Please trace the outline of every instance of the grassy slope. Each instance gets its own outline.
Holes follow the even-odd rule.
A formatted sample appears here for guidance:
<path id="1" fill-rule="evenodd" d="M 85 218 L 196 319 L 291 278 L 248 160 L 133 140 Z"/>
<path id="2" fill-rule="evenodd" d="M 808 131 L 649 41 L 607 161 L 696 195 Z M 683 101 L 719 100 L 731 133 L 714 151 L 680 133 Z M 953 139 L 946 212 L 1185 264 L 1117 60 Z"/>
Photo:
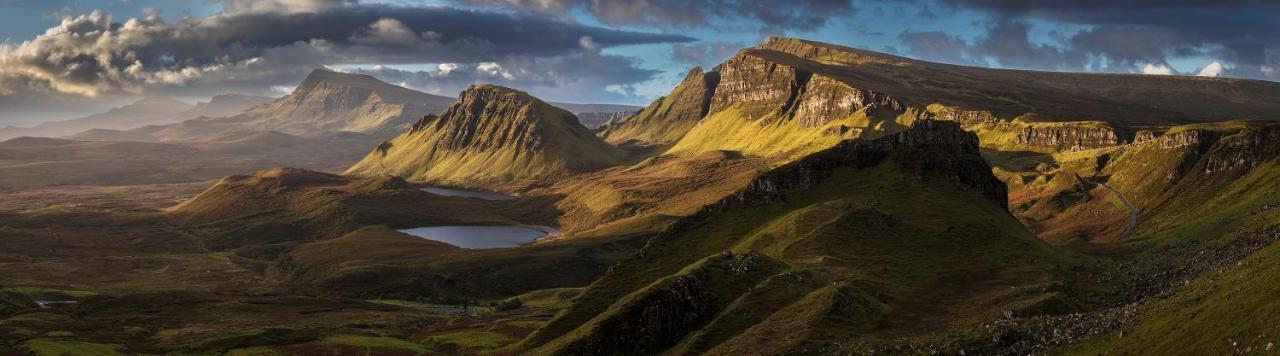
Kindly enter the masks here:
<path id="1" fill-rule="evenodd" d="M 1190 355 L 1239 353 L 1248 348 L 1256 352 L 1266 350 L 1268 344 L 1280 344 L 1280 330 L 1274 322 L 1280 315 L 1280 304 L 1275 303 L 1275 295 L 1280 292 L 1280 271 L 1275 267 L 1280 256 L 1280 245 L 1271 244 L 1237 262 L 1216 268 L 1175 289 L 1169 297 L 1152 299 L 1144 308 L 1136 324 L 1117 333 L 1091 339 L 1084 343 L 1060 351 L 1067 353 L 1090 354 L 1105 351 L 1109 354 L 1183 354 Z M 1198 216 L 1139 237 L 1133 242 L 1138 245 L 1156 247 L 1190 244 L 1212 248 L 1236 243 L 1265 234 L 1276 234 L 1276 222 L 1280 220 L 1280 209 L 1274 209 L 1280 201 L 1274 197 L 1280 196 L 1280 160 L 1272 160 L 1254 170 L 1224 189 L 1220 195 L 1188 209 L 1198 212 Z"/>
<path id="2" fill-rule="evenodd" d="M 743 251 L 754 248 L 769 257 L 783 261 L 794 271 L 810 273 L 820 281 L 847 283 L 870 282 L 878 292 L 896 296 L 929 285 L 940 270 L 962 276 L 965 272 L 1005 270 L 1018 266 L 1053 264 L 1055 253 L 1034 239 L 1002 209 L 977 195 L 903 178 L 889 162 L 869 171 L 846 169 L 811 191 L 777 204 L 723 212 L 704 222 L 650 243 L 642 257 L 618 268 L 590 287 L 576 303 L 553 322 L 524 341 L 523 345 L 552 351 L 584 336 L 593 324 L 602 322 L 624 305 L 614 302 L 626 295 L 643 291 L 644 284 L 673 274 L 704 257 L 726 250 Z M 780 303 L 801 303 L 778 318 L 799 317 L 796 323 L 779 323 L 774 325 L 803 325 L 809 330 L 793 343 L 776 345 L 774 339 L 746 337 L 721 346 L 742 350 L 758 347 L 794 347 L 801 341 L 848 338 L 873 329 L 865 327 L 890 320 L 913 319 L 911 306 L 894 315 L 873 317 L 873 322 L 842 326 L 824 324 L 821 313 L 805 313 L 805 303 L 784 297 Z M 767 324 L 755 324 L 773 310 L 736 306 L 722 315 L 726 329 L 712 328 L 696 338 L 721 341 L 751 325 L 770 328 Z M 991 317 L 995 309 L 976 308 L 951 316 L 958 319 Z M 984 303 L 1014 303 L 1021 296 L 997 295 Z M 695 341 L 683 346 L 692 352 L 715 344 Z M 1024 272 L 1033 279 L 1045 277 L 1045 270 L 1029 269 Z M 760 304 L 743 295 L 741 305 Z M 830 297 L 813 302 L 830 306 Z M 837 294 L 835 289 L 814 292 Z M 959 307 L 977 301 L 961 301 Z M 748 318 L 746 322 L 728 318 Z"/>
<path id="3" fill-rule="evenodd" d="M 787 115 L 775 111 L 756 121 L 743 119 L 736 106 L 710 114 L 701 121 L 670 149 L 665 154 L 688 155 L 713 151 L 735 151 L 748 156 L 793 159 L 828 148 L 843 140 L 851 138 L 874 138 L 886 133 L 896 132 L 912 123 L 915 119 L 909 112 L 893 118 L 869 118 L 863 110 L 844 118 L 832 118 L 820 127 L 801 127 L 795 119 L 783 118 Z M 842 134 L 832 134 L 842 127 L 854 128 Z"/>
<path id="4" fill-rule="evenodd" d="M 675 143 L 703 118 L 713 88 L 709 88 L 706 84 L 715 84 L 714 80 L 708 82 L 706 76 L 715 74 L 703 73 L 700 68 L 694 68 L 685 79 L 666 96 L 659 98 L 638 113 L 621 122 L 602 127 L 598 135 L 606 141 L 615 145 L 634 140 L 643 145 L 669 145 Z"/>

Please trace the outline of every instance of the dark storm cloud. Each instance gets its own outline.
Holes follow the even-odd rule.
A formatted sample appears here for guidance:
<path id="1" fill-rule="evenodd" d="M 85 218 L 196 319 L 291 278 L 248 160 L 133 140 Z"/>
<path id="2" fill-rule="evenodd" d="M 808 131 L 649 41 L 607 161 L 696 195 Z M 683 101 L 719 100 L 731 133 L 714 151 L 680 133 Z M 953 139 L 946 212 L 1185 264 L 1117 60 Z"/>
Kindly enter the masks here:
<path id="1" fill-rule="evenodd" d="M 998 63 L 1003 67 L 1014 68 L 1044 70 L 1079 70 L 1082 66 L 1083 59 L 1081 54 L 1069 51 L 1065 51 L 1053 45 L 1033 43 L 1030 39 L 1030 26 L 1023 21 L 1011 20 L 1000 20 L 989 26 L 986 36 L 977 40 L 974 45 L 973 52 L 975 56 L 986 57 Z"/>
<path id="2" fill-rule="evenodd" d="M 970 50 L 969 45 L 964 39 L 938 31 L 924 31 L 922 32 L 904 32 L 898 35 L 898 39 L 902 44 L 901 53 L 912 57 L 945 63 L 974 65 L 982 63 L 969 57 Z"/>
<path id="3" fill-rule="evenodd" d="M 1229 62 L 1233 68 L 1226 75 L 1280 80 L 1277 70 L 1280 54 L 1280 2 L 1268 0 L 1234 0 L 1212 1 L 1174 0 L 1093 0 L 1071 1 L 1041 0 L 940 0 L 953 8 L 970 9 L 988 12 L 998 21 L 1040 20 L 1086 26 L 1085 30 L 1066 38 L 1063 44 L 1063 52 L 1072 56 L 1057 58 L 1060 62 L 1040 63 L 1041 67 L 1070 67 L 1074 63 L 1060 61 L 1077 60 L 1083 55 L 1103 62 L 1093 64 L 1105 70 L 1132 69 L 1144 63 L 1164 63 L 1173 57 L 1206 56 Z"/>
<path id="4" fill-rule="evenodd" d="M 61 24 L 20 45 L 0 47 L 0 94 L 38 86 L 56 91 L 92 95 L 116 92 L 140 92 L 158 86 L 184 87 L 190 84 L 246 81 L 267 82 L 281 75 L 295 81 L 298 69 L 330 64 L 376 64 L 458 62 L 474 63 L 521 57 L 533 58 L 567 56 L 583 51 L 583 43 L 590 43 L 594 49 L 617 45 L 690 41 L 684 36 L 611 30 L 541 17 L 493 13 L 434 7 L 402 7 L 379 5 L 346 5 L 346 1 L 299 0 L 256 3 L 259 7 L 236 8 L 228 4 L 229 13 L 205 18 L 188 19 L 170 24 L 153 15 L 120 23 L 100 12 L 62 20 Z"/>
<path id="5" fill-rule="evenodd" d="M 761 31 L 776 32 L 791 30 L 804 31 L 817 29 L 826 25 L 831 18 L 849 16 L 854 8 L 851 0 L 821 0 L 799 1 L 771 0 L 658 0 L 636 1 L 612 0 L 453 0 L 457 3 L 494 6 L 561 14 L 579 10 L 589 13 L 604 23 L 614 25 L 639 25 L 686 28 L 731 23 Z"/>

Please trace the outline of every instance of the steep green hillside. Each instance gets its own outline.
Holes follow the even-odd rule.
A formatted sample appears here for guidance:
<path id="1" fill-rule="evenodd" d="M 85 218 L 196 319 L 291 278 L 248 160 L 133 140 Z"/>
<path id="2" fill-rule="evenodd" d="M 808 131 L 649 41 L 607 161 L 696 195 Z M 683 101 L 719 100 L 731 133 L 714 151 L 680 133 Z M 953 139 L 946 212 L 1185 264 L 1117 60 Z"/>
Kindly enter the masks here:
<path id="1" fill-rule="evenodd" d="M 622 262 L 584 292 L 573 305 L 520 343 L 517 349 L 536 354 L 718 353 L 723 354 L 869 351 L 883 342 L 959 330 L 1000 316 L 1000 310 L 1022 315 L 1071 310 L 1055 285 L 1057 267 L 1066 260 L 1034 238 L 1004 210 L 1005 190 L 978 154 L 977 138 L 952 123 L 921 121 L 908 131 L 876 140 L 844 142 L 766 173 L 738 192 L 673 225 L 650 241 L 640 253 Z"/>
<path id="2" fill-rule="evenodd" d="M 710 107 L 711 98 L 719 81 L 719 72 L 705 72 L 699 67 L 692 68 L 682 82 L 675 87 L 668 95 L 658 99 L 638 113 L 620 122 L 613 123 L 600 128 L 598 135 L 611 144 L 627 144 L 636 146 L 669 145 L 679 140 L 706 115 Z"/>
<path id="3" fill-rule="evenodd" d="M 532 181 L 597 169 L 620 163 L 623 153 L 596 137 L 569 113 L 519 91 L 491 85 L 476 85 L 461 94 L 459 101 L 437 116 L 428 115 L 403 134 L 381 145 L 362 160 L 350 168 L 346 173 L 366 176 L 392 174 L 409 180 L 469 187 L 491 187 L 515 181 Z"/>
<path id="4" fill-rule="evenodd" d="M 1153 219 L 1159 228 L 1135 238 L 1131 244 L 1144 250 L 1133 261 L 1129 287 L 1153 296 L 1138 304 L 1138 311 L 1129 323 L 1111 333 L 1087 339 L 1084 343 L 1066 347 L 1060 352 L 1075 354 L 1096 354 L 1100 352 L 1122 355 L 1152 354 L 1185 355 L 1269 353 L 1280 347 L 1280 331 L 1274 322 L 1280 315 L 1280 305 L 1274 301 L 1280 290 L 1280 271 L 1276 267 L 1280 254 L 1280 184 L 1280 160 L 1273 157 L 1251 169 L 1232 183 L 1214 193 L 1215 197 L 1178 208 L 1190 214 L 1182 221 Z"/>

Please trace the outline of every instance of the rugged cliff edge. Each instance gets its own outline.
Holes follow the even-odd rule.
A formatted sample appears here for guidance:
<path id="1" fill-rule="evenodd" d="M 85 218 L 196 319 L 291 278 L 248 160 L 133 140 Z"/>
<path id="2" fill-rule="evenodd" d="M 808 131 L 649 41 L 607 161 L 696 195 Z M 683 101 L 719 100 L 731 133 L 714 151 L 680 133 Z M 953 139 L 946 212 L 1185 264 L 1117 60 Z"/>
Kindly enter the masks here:
<path id="1" fill-rule="evenodd" d="M 1241 117 L 1264 118 L 1280 109 L 1272 98 L 1280 94 L 1280 85 L 1264 81 L 1124 75 L 1035 72 L 968 67 L 932 63 L 823 43 L 775 37 L 753 48 L 744 49 L 699 79 L 700 70 L 694 70 L 668 95 L 656 101 L 640 114 L 607 128 L 600 134 L 611 142 L 672 143 L 666 154 L 684 155 L 724 150 L 785 161 L 822 149 L 848 138 L 872 138 L 901 131 L 915 120 L 925 118 L 953 120 L 978 133 L 984 147 L 1005 151 L 1056 153 L 1112 147 L 1134 141 L 1140 128 L 1236 119 Z M 700 116 L 697 103 L 707 103 Z M 706 80 L 715 73 L 717 81 Z M 1226 97 L 1227 93 L 1245 93 Z"/>
<path id="2" fill-rule="evenodd" d="M 601 140 L 579 123 L 573 115 L 520 91 L 492 85 L 475 85 L 460 94 L 458 101 L 439 115 L 427 115 L 398 137 L 384 143 L 346 172 L 361 175 L 393 174 L 409 180 L 461 186 L 489 188 L 510 182 L 533 181 L 602 168 L 621 163 L 622 152 Z"/>

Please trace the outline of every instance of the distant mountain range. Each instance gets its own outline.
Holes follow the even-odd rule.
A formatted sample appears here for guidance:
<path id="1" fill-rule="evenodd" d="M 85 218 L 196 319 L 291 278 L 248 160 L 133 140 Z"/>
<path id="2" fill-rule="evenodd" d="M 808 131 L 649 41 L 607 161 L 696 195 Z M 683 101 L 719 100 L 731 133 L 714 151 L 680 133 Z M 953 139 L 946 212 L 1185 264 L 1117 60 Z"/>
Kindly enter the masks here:
<path id="1" fill-rule="evenodd" d="M 272 98 L 233 94 L 226 94 L 213 97 L 210 101 L 193 105 L 173 99 L 161 97 L 151 97 L 142 99 L 132 104 L 112 109 L 106 112 L 71 120 L 47 122 L 31 127 L 12 127 L 0 128 L 0 140 L 22 136 L 55 137 L 66 136 L 90 129 L 112 129 L 116 130 L 127 129 L 148 125 L 167 124 L 200 117 L 218 117 L 238 113 L 252 107 L 272 100 Z"/>
<path id="2" fill-rule="evenodd" d="M 127 140 L 181 142 L 197 142 L 231 132 L 260 131 L 274 131 L 302 137 L 323 136 L 339 132 L 366 134 L 373 143 L 399 134 L 427 114 L 438 113 L 454 102 L 452 98 L 424 93 L 387 83 L 367 75 L 343 73 L 319 69 L 314 71 L 289 95 L 230 116 L 201 118 L 174 123 L 141 127 L 128 130 L 94 130 L 74 135 L 75 139 L 96 140 Z M 579 104 L 561 103 L 556 105 L 571 111 L 598 113 L 622 112 L 637 109 L 632 106 L 605 104 Z"/>

